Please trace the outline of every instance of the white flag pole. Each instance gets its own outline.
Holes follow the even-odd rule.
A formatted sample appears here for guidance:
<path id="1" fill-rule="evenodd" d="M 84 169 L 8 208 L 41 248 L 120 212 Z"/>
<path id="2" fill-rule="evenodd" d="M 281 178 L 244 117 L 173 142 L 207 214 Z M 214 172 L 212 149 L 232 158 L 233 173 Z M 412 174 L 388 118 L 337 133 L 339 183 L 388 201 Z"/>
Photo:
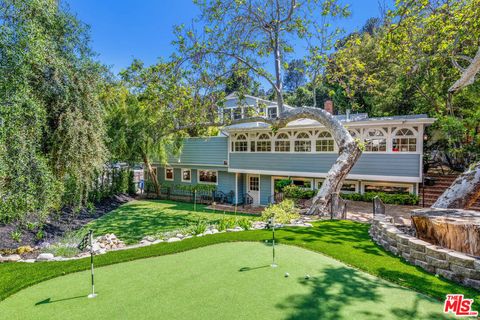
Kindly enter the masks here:
<path id="1" fill-rule="evenodd" d="M 94 256 L 93 245 L 93 230 L 89 230 L 89 236 L 91 260 L 91 279 L 92 293 L 88 295 L 88 298 L 94 298 L 98 295 L 95 293 L 94 284 L 94 261 L 93 254 Z"/>

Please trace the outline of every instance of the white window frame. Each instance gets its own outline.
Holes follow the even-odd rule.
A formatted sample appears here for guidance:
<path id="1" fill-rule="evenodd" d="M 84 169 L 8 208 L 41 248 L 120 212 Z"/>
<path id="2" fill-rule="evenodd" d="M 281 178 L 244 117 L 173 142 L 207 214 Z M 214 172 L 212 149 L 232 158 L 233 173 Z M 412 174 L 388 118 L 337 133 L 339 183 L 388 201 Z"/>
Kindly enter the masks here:
<path id="1" fill-rule="evenodd" d="M 389 142 L 390 141 L 388 131 L 386 131 L 381 127 L 372 127 L 364 130 L 362 137 L 363 137 L 362 141 L 364 142 L 365 146 L 365 153 L 382 153 L 380 154 L 390 153 L 391 149 L 391 146 Z M 368 144 L 367 140 L 385 140 L 385 151 L 369 151 L 366 149 Z M 383 136 L 369 136 L 369 132 L 375 131 L 376 130 L 381 131 L 382 135 Z"/>
<path id="2" fill-rule="evenodd" d="M 415 193 L 414 190 L 414 184 L 403 183 L 393 182 L 380 182 L 366 181 L 362 181 L 361 188 L 361 192 L 363 195 L 366 191 L 365 192 L 365 187 L 366 185 L 379 186 L 401 187 L 408 187 L 409 189 L 409 193 Z"/>
<path id="3" fill-rule="evenodd" d="M 175 175 L 175 171 L 173 167 L 165 167 L 164 170 L 164 177 L 165 181 L 174 181 Z M 172 170 L 172 177 L 171 179 L 167 178 L 167 170 Z"/>
<path id="4" fill-rule="evenodd" d="M 392 143 L 392 153 L 400 153 L 404 154 L 406 153 L 410 153 L 414 154 L 419 153 L 419 135 L 417 130 L 416 130 L 412 127 L 397 127 L 392 133 L 391 139 Z M 395 139 L 415 139 L 415 151 L 400 151 L 402 150 L 395 151 L 393 150 L 394 140 Z M 414 134 L 411 136 L 399 136 L 397 132 L 404 129 L 406 129 L 412 132 Z"/>
<path id="5" fill-rule="evenodd" d="M 259 133 L 256 138 L 255 141 L 255 152 L 265 153 L 266 152 L 272 152 L 272 139 L 270 134 L 266 133 Z M 259 142 L 264 142 L 269 143 L 270 149 L 271 150 L 267 150 L 263 151 L 259 150 Z M 265 139 L 261 139 L 259 138 L 263 136 L 267 136 L 269 138 Z"/>
<path id="6" fill-rule="evenodd" d="M 267 118 L 272 118 L 271 115 L 270 110 L 273 109 L 275 110 L 275 118 L 279 117 L 278 116 L 278 108 L 277 106 L 273 107 L 269 106 L 271 107 L 267 107 L 267 115 L 266 113 Z"/>
<path id="7" fill-rule="evenodd" d="M 315 136 L 314 142 L 315 148 L 315 152 L 318 153 L 335 153 L 337 148 L 336 149 L 336 144 L 335 139 L 334 139 L 332 134 L 327 130 L 320 130 Z M 333 148 L 331 151 L 327 151 L 317 150 L 317 141 L 332 141 L 333 143 Z M 319 136 L 323 134 L 326 133 L 330 135 L 330 137 L 321 137 Z"/>
<path id="8" fill-rule="evenodd" d="M 291 135 L 287 132 L 280 132 L 276 134 L 273 140 L 272 152 L 281 153 L 291 153 L 292 151 Z M 286 142 L 286 143 L 288 146 L 288 151 L 276 151 L 277 147 L 276 143 L 277 141 L 280 142 Z M 286 137 L 287 138 L 282 138 L 280 139 L 277 137 L 281 135 L 285 135 Z"/>
<path id="9" fill-rule="evenodd" d="M 197 169 L 197 183 L 202 184 L 218 185 L 219 176 L 218 174 L 218 170 L 204 169 Z M 208 171 L 215 172 L 216 178 L 216 182 L 208 182 L 200 181 L 201 174 L 199 173 L 202 171 Z"/>
<path id="10" fill-rule="evenodd" d="M 271 178 L 272 190 L 274 190 L 275 186 L 275 180 L 279 179 L 280 180 L 288 179 L 289 180 L 296 180 L 309 181 L 310 183 L 310 188 L 303 188 L 301 189 L 309 190 L 313 190 L 314 188 L 314 183 L 316 179 L 312 178 L 305 177 L 287 176 L 272 176 Z"/>
<path id="11" fill-rule="evenodd" d="M 192 173 L 191 169 L 187 168 L 182 168 L 181 171 L 181 180 L 182 182 L 186 182 L 191 183 L 192 177 Z M 190 175 L 189 173 L 190 179 L 188 180 L 184 180 L 184 173 L 185 171 L 189 171 Z"/>
<path id="12" fill-rule="evenodd" d="M 240 153 L 249 152 L 250 150 L 250 145 L 248 135 L 248 133 L 239 133 L 234 137 L 236 138 L 232 139 L 233 145 L 232 144 L 233 149 L 232 152 L 236 152 Z M 246 143 L 246 150 L 240 150 L 242 151 L 237 150 L 236 145 L 237 142 L 242 142 Z M 238 140 L 239 136 L 242 136 L 246 139 Z"/>
<path id="13" fill-rule="evenodd" d="M 293 148 L 292 152 L 297 153 L 312 153 L 315 149 L 313 148 L 313 144 L 312 135 L 308 132 L 304 131 L 300 131 L 295 134 L 293 141 Z M 296 142 L 298 141 L 302 141 L 309 142 L 310 144 L 310 150 L 308 151 L 296 151 Z M 309 137 L 307 138 L 299 138 L 297 137 L 301 134 L 305 134 Z"/>

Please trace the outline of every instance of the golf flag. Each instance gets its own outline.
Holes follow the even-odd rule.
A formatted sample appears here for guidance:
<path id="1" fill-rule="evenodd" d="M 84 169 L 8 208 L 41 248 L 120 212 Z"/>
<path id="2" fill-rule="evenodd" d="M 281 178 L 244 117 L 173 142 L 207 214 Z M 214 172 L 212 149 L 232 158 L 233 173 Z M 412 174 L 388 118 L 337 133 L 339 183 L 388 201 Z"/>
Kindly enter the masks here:
<path id="1" fill-rule="evenodd" d="M 94 255 L 93 248 L 93 232 L 94 231 L 90 230 L 89 231 L 82 239 L 78 246 L 77 246 L 79 250 L 83 251 L 84 250 L 88 247 L 90 248 L 91 266 L 91 279 L 92 293 L 88 295 L 88 298 L 92 298 L 96 297 L 95 291 L 94 288 L 94 264 L 93 253 Z"/>
<path id="2" fill-rule="evenodd" d="M 84 251 L 90 244 L 90 232 L 83 237 L 81 241 L 77 247 L 80 251 Z"/>

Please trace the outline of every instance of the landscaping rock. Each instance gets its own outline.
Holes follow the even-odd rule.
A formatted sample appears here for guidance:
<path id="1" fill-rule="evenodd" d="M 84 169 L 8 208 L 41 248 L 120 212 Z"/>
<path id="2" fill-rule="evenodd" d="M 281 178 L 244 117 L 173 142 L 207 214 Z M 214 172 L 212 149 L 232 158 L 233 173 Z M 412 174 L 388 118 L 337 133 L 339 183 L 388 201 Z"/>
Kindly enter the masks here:
<path id="1" fill-rule="evenodd" d="M 3 256 L 0 261 L 1 262 L 15 262 L 21 259 L 20 255 L 16 254 L 12 254 L 12 255 Z"/>
<path id="2" fill-rule="evenodd" d="M 437 268 L 448 269 L 450 264 L 449 263 L 449 262 L 445 260 L 437 259 L 428 255 L 426 257 L 426 262 L 430 265 Z"/>
<path id="3" fill-rule="evenodd" d="M 206 230 L 204 233 L 204 235 L 209 235 L 213 234 L 211 230 Z"/>
<path id="4" fill-rule="evenodd" d="M 183 239 L 185 236 L 183 234 L 179 233 L 178 234 L 177 233 L 175 237 L 178 238 Z"/>
<path id="5" fill-rule="evenodd" d="M 146 236 L 142 239 L 147 241 L 150 242 L 154 242 L 156 239 L 152 236 Z"/>
<path id="6" fill-rule="evenodd" d="M 153 242 L 146 240 L 142 240 L 141 239 L 140 244 L 145 246 L 153 244 Z"/>
<path id="7" fill-rule="evenodd" d="M 448 252 L 452 252 L 452 251 L 435 245 L 425 246 L 425 252 L 427 255 L 436 259 L 446 260 L 446 256 Z"/>
<path id="8" fill-rule="evenodd" d="M 158 239 L 154 241 L 153 240 L 152 244 L 156 244 L 164 242 L 164 240 L 160 239 Z"/>
<path id="9" fill-rule="evenodd" d="M 173 238 L 169 238 L 167 241 L 168 243 L 181 241 L 182 239 L 178 237 L 171 237 Z"/>
<path id="10" fill-rule="evenodd" d="M 213 234 L 219 233 L 219 230 L 214 228 L 210 230 L 212 233 Z"/>
<path id="11" fill-rule="evenodd" d="M 37 260 L 33 259 L 20 259 L 22 260 L 18 260 L 18 262 L 29 263 L 33 263 Z"/>
<path id="12" fill-rule="evenodd" d="M 50 253 L 41 253 L 41 254 L 37 256 L 36 261 L 50 261 L 54 259 L 54 255 Z"/>

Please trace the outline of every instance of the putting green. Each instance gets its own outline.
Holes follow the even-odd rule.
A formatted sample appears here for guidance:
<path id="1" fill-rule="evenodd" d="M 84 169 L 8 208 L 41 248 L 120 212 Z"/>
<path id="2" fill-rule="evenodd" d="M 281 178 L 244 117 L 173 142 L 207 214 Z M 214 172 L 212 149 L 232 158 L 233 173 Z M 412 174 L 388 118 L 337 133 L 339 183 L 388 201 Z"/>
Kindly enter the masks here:
<path id="1" fill-rule="evenodd" d="M 19 292 L 0 303 L 0 314 L 2 319 L 217 319 L 427 319 L 443 319 L 442 304 L 423 295 L 358 271 L 325 256 L 297 247 L 282 245 L 276 247 L 278 268 L 271 268 L 271 247 L 260 243 L 241 243 L 220 244 L 171 255 L 107 266 L 96 270 L 96 286 L 99 297 L 88 300 L 90 273 L 81 272 L 43 282 Z M 306 274 L 310 275 L 310 279 L 305 279 Z M 286 271 L 291 276 L 285 277 Z"/>

